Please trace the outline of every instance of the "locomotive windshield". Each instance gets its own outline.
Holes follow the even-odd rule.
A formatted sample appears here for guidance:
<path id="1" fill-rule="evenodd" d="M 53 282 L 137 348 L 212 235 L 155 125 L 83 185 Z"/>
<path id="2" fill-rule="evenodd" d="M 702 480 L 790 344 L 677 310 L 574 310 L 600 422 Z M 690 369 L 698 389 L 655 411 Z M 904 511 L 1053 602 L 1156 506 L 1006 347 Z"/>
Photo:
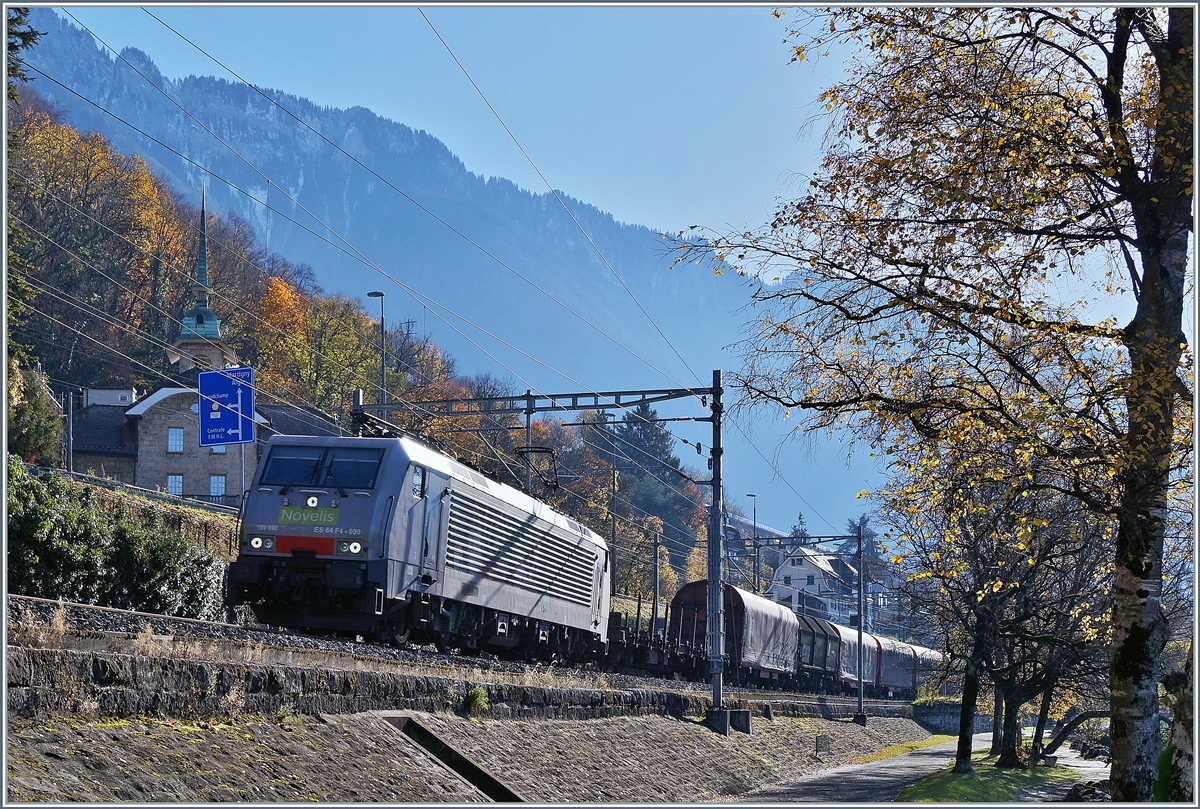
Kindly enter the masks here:
<path id="1" fill-rule="evenodd" d="M 383 454 L 382 449 L 336 447 L 331 449 L 322 485 L 358 489 L 370 489 L 374 487 Z"/>
<path id="2" fill-rule="evenodd" d="M 290 446 L 274 446 L 266 461 L 260 485 L 289 487 L 302 486 L 320 486 L 344 489 L 372 489 L 375 485 L 383 454 L 383 449 L 372 448 Z"/>
<path id="3" fill-rule="evenodd" d="M 316 485 L 317 474 L 326 448 L 320 447 L 294 446 L 278 446 L 273 448 L 267 460 L 261 480 L 261 485 L 284 486 L 309 486 Z"/>

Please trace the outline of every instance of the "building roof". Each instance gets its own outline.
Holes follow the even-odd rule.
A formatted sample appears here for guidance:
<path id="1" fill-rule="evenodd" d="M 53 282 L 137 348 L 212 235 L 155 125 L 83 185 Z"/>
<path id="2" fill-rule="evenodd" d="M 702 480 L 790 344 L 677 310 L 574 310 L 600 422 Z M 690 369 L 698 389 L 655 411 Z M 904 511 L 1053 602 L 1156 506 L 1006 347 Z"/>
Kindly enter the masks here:
<path id="1" fill-rule="evenodd" d="M 75 412 L 73 422 L 73 451 L 78 452 L 130 457 L 136 457 L 136 449 L 128 439 L 124 429 L 127 422 L 126 413 L 127 406 L 117 405 L 90 405 Z"/>
<path id="2" fill-rule="evenodd" d="M 798 556 L 802 556 L 817 568 L 830 575 L 835 576 L 837 575 L 833 569 L 832 565 L 828 556 L 808 548 L 797 548 L 796 552 L 792 554 L 793 557 Z"/>
<path id="3" fill-rule="evenodd" d="M 754 536 L 757 529 L 757 538 L 777 538 L 784 539 L 790 536 L 789 532 L 770 527 L 760 522 L 756 526 L 752 519 L 734 514 L 727 514 L 726 523 L 733 526 L 742 534 L 744 539 L 749 539 Z"/>
<path id="4" fill-rule="evenodd" d="M 266 417 L 269 423 L 267 429 L 274 433 L 289 435 L 329 436 L 339 436 L 341 432 L 334 418 L 316 408 L 290 405 L 257 405 L 256 409 L 257 413 Z"/>
<path id="5" fill-rule="evenodd" d="M 198 391 L 193 388 L 164 387 L 143 398 L 125 411 L 126 415 L 132 417 L 142 417 L 148 409 L 173 396 L 184 394 L 190 394 L 198 397 Z"/>

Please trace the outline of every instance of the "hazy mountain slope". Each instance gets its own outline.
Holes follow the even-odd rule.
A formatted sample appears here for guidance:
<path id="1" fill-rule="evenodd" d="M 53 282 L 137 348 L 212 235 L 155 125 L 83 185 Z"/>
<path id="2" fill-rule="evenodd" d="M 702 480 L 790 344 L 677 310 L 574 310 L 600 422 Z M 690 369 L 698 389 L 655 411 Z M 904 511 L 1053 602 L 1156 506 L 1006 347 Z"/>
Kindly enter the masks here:
<path id="1" fill-rule="evenodd" d="M 573 369 L 577 380 L 592 387 L 692 384 L 692 380 L 551 194 L 530 194 L 504 179 L 473 175 L 438 139 L 360 108 L 323 108 L 297 97 L 266 90 L 283 106 L 531 281 L 667 371 L 671 379 L 651 372 L 519 278 L 245 86 L 210 77 L 164 78 L 146 55 L 132 48 L 123 54 L 149 81 L 48 9 L 33 10 L 33 25 L 48 33 L 28 58 L 32 65 L 170 147 L 165 148 L 42 77 L 34 88 L 65 110 L 76 127 L 105 133 L 122 151 L 140 154 L 178 189 L 198 199 L 201 184 L 207 183 L 210 207 L 232 211 L 254 224 L 265 244 L 294 261 L 310 264 L 324 289 L 362 297 L 371 288 L 387 291 L 388 318 L 413 317 L 460 359 L 464 370 L 504 371 L 372 269 L 286 220 L 290 217 L 335 242 L 326 225 L 385 272 L 560 369 Z M 661 239 L 649 228 L 616 222 L 609 214 L 564 195 L 564 199 L 618 272 L 706 384 L 711 368 L 730 362 L 718 349 L 733 338 L 736 321 L 728 312 L 746 297 L 735 278 L 713 276 L 696 266 L 672 271 Z M 557 390 L 575 388 L 475 332 L 467 332 L 511 368 Z M 151 85 L 151 81 L 180 103 L 186 113 Z M 210 135 L 188 113 L 217 134 Z"/>

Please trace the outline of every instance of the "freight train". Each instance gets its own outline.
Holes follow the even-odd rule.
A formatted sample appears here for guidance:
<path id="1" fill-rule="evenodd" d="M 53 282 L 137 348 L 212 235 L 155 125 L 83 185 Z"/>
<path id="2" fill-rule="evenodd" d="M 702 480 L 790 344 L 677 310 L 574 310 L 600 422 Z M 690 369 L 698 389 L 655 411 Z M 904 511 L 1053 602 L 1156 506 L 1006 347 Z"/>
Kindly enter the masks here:
<path id="1" fill-rule="evenodd" d="M 632 636 L 609 614 L 611 556 L 604 540 L 581 523 L 512 487 L 493 481 L 413 437 L 316 437 L 272 435 L 242 508 L 238 558 L 229 568 L 229 604 L 250 606 L 260 622 L 309 633 L 345 633 L 397 644 L 430 644 L 470 655 L 485 651 L 501 657 L 640 668 L 655 674 L 706 676 L 705 629 L 705 581 L 681 587 L 670 607 L 665 635 Z M 728 670 L 735 681 L 830 692 L 856 689 L 857 631 L 793 613 L 786 607 L 727 585 L 724 590 Z M 871 694 L 909 696 L 936 653 L 866 634 L 865 680 Z"/>

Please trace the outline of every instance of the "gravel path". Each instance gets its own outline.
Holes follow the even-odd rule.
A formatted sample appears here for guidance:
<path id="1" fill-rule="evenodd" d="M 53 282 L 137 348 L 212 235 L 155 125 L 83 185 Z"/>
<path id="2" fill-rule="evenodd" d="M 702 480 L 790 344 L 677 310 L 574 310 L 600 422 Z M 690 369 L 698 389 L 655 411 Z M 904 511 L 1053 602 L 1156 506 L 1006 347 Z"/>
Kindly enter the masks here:
<path id="1" fill-rule="evenodd" d="M 954 740 L 879 761 L 862 764 L 852 764 L 824 770 L 817 774 L 773 786 L 758 789 L 736 797 L 737 802 L 772 803 L 806 801 L 837 803 L 869 803 L 894 801 L 903 790 L 940 771 L 953 761 L 957 744 Z M 991 733 L 975 735 L 972 748 L 977 749 L 990 743 Z"/>

